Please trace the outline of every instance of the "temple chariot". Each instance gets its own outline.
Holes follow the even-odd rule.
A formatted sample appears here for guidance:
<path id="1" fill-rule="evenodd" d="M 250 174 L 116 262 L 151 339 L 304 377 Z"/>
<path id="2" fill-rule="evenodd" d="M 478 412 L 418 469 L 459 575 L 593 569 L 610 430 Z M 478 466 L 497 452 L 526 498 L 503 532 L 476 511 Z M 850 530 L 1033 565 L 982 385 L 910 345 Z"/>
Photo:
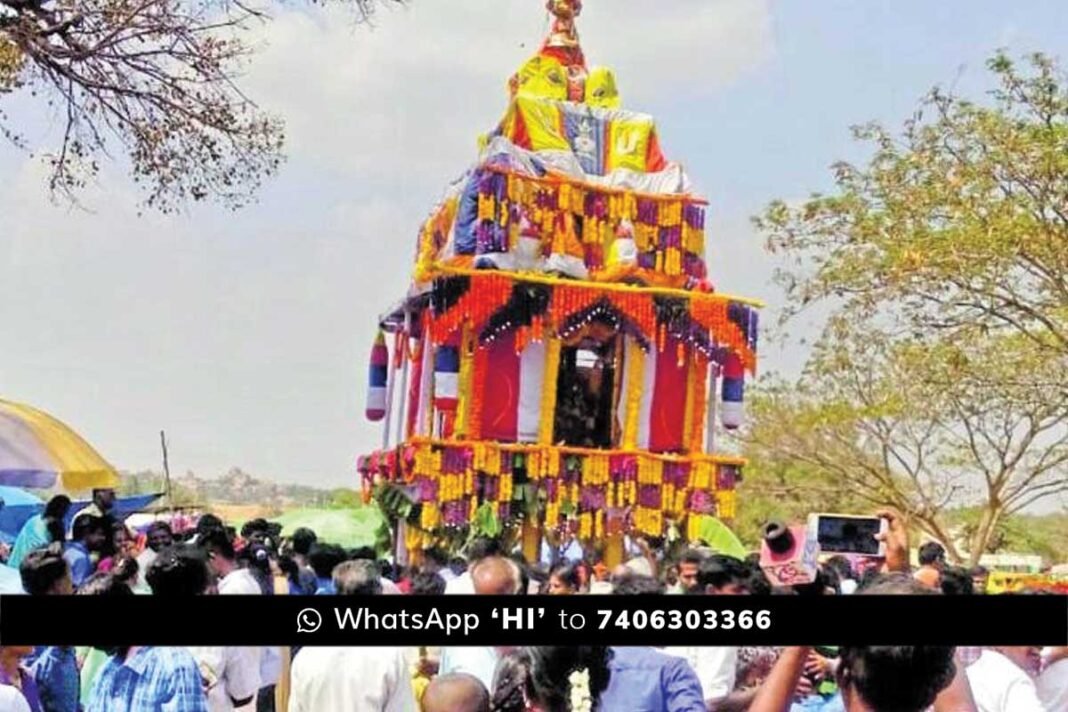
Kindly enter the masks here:
<path id="1" fill-rule="evenodd" d="M 716 453 L 717 433 L 742 425 L 744 381 L 757 365 L 757 302 L 716 292 L 705 261 L 706 201 L 693 192 L 685 170 L 663 154 L 653 117 L 623 109 L 612 70 L 587 66 L 576 28 L 582 0 L 550 0 L 552 27 L 540 50 L 508 81 L 509 101 L 501 123 L 480 139 L 478 159 L 450 188 L 419 231 L 411 290 L 379 320 L 381 332 L 372 351 L 367 416 L 383 424 L 383 449 L 358 458 L 365 496 L 375 496 L 397 522 L 400 557 L 415 562 L 426 548 L 464 537 L 473 527 L 520 536 L 527 556 L 536 558 L 543 536 L 565 535 L 602 549 L 607 564 L 618 563 L 625 531 L 655 537 L 671 532 L 693 540 L 704 516 L 730 522 L 737 508 L 735 489 L 744 461 Z"/>

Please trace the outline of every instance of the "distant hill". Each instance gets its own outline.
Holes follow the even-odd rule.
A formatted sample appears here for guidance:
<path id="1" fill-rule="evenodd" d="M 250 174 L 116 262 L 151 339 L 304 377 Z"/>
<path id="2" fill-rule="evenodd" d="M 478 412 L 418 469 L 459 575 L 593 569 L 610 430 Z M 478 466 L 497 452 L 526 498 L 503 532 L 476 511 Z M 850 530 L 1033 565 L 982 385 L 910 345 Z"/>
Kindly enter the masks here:
<path id="1" fill-rule="evenodd" d="M 235 467 L 218 477 L 203 477 L 191 472 L 180 475 L 172 475 L 172 492 L 175 506 L 209 506 L 213 505 L 250 506 L 279 511 L 300 507 L 325 507 L 338 506 L 354 500 L 351 489 L 323 489 L 304 485 L 284 484 L 262 480 L 239 468 Z M 135 473 L 121 473 L 122 482 L 118 491 L 122 495 L 164 491 L 164 478 L 161 472 L 143 471 Z"/>

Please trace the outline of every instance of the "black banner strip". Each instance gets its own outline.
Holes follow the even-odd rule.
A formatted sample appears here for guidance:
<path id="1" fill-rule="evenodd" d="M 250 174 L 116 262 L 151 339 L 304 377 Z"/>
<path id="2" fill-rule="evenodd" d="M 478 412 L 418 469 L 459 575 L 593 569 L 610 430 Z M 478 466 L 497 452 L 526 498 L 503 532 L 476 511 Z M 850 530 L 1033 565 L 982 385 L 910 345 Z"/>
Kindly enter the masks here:
<path id="1" fill-rule="evenodd" d="M 362 598 L 279 596 L 211 596 L 183 599 L 151 597 L 56 597 L 0 596 L 0 645 L 295 645 L 307 646 L 530 645 L 730 645 L 1068 645 L 1068 596 L 852 596 L 818 597 L 598 596 L 517 597 L 450 596 L 442 597 L 385 596 Z"/>

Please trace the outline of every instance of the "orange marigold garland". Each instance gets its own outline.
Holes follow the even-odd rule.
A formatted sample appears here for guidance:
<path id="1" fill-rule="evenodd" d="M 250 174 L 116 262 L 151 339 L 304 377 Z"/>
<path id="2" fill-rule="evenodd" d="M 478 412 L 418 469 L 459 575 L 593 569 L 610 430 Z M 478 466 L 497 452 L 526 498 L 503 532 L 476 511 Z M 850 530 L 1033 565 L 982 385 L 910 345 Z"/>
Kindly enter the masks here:
<path id="1" fill-rule="evenodd" d="M 699 351 L 695 351 L 691 367 L 693 371 L 693 383 L 690 392 L 693 401 L 691 430 L 688 448 L 691 453 L 698 453 L 704 451 L 704 442 L 708 401 L 709 363 L 707 358 Z"/>
<path id="2" fill-rule="evenodd" d="M 482 400 L 488 368 L 488 352 L 484 349 L 475 347 L 474 352 L 474 371 L 471 388 L 470 399 L 470 408 L 466 424 L 469 439 L 478 439 L 481 435 Z"/>

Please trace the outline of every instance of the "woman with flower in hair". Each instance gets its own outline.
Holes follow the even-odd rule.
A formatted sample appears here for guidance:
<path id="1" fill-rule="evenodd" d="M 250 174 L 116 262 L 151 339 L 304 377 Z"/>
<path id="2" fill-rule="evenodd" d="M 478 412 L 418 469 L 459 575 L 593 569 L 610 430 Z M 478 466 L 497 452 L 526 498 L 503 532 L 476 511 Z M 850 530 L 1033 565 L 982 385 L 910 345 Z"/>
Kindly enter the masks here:
<path id="1" fill-rule="evenodd" d="M 610 676 L 609 665 L 612 654 L 608 647 L 587 646 L 583 647 L 532 647 L 520 648 L 501 659 L 495 675 L 492 705 L 493 712 L 598 712 L 601 693 L 607 688 Z"/>

